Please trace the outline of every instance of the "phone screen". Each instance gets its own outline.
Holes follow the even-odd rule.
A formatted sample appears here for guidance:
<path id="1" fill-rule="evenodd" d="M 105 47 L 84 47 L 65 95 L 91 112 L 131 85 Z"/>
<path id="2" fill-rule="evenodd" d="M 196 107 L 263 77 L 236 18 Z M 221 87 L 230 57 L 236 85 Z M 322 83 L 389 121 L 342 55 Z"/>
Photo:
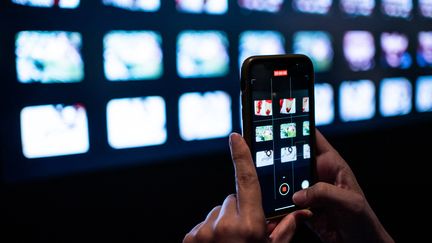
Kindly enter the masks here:
<path id="1" fill-rule="evenodd" d="M 313 180 L 312 169 L 315 135 L 314 131 L 313 82 L 313 70 L 311 65 L 306 58 L 289 58 L 277 60 L 267 59 L 250 63 L 251 65 L 248 69 L 247 79 L 249 92 L 247 92 L 250 105 L 247 112 L 251 118 L 247 127 L 251 134 L 249 144 L 255 164 L 261 187 L 263 202 L 263 207 L 267 218 L 274 217 L 284 214 L 296 208 L 291 198 L 295 192 L 310 186 Z"/>

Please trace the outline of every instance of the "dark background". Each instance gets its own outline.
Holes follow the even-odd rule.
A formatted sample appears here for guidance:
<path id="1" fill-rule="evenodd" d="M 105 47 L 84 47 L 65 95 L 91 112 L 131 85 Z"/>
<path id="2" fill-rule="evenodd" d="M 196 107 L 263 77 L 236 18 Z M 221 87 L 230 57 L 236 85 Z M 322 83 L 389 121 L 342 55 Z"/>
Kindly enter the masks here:
<path id="1" fill-rule="evenodd" d="M 106 241 L 139 242 L 179 242 L 187 231 L 204 219 L 208 211 L 223 201 L 225 196 L 234 192 L 233 168 L 228 153 L 206 155 L 161 166 L 139 167 L 73 176 L 27 184 L 15 185 L 3 185 L 1 200 L 3 204 L 1 217 L 6 226 L 2 235 L 16 242 L 42 241 L 73 242 L 91 241 L 98 242 Z M 397 242 L 410 242 L 423 241 L 428 234 L 428 221 L 431 215 L 429 207 L 431 203 L 430 195 L 430 144 L 429 140 L 432 136 L 432 126 L 428 123 L 422 123 L 415 126 L 402 126 L 378 132 L 353 134 L 348 136 L 328 137 L 330 141 L 348 162 L 354 171 L 372 207 L 384 225 Z M 306 227 L 302 227 L 296 237 L 296 242 L 314 242 L 314 236 Z"/>

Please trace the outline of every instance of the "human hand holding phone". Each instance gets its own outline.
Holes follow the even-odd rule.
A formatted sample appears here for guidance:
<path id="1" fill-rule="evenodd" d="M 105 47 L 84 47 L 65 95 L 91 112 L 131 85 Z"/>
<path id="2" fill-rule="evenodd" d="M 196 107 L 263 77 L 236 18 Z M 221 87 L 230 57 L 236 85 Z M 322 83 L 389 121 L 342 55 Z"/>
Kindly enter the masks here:
<path id="1" fill-rule="evenodd" d="M 370 206 L 354 174 L 346 162 L 324 137 L 317 129 L 316 133 L 317 147 L 317 158 L 316 169 L 319 182 L 309 188 L 295 193 L 292 200 L 298 205 L 304 207 L 310 207 L 315 214 L 308 222 L 309 227 L 316 232 L 323 242 L 384 242 L 393 243 L 394 241 L 387 232 Z"/>
<path id="2" fill-rule="evenodd" d="M 259 182 L 254 164 L 250 151 L 244 139 L 239 134 L 233 133 L 230 137 L 230 148 L 235 171 L 236 194 L 229 195 L 224 201 L 222 205 L 213 208 L 207 216 L 205 220 L 193 228 L 185 237 L 183 241 L 184 243 L 204 242 L 289 242 L 294 234 L 297 224 L 307 218 L 311 217 L 312 213 L 308 210 L 299 210 L 287 215 L 278 222 L 267 223 L 265 217 L 261 201 L 261 192 Z"/>

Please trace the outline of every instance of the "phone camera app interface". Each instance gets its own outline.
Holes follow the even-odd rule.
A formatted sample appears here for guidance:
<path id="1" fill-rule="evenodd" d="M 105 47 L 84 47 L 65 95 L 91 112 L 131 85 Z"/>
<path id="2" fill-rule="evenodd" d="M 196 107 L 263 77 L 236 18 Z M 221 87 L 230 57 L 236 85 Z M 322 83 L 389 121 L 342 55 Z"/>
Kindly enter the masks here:
<path id="1" fill-rule="evenodd" d="M 252 153 L 259 177 L 263 199 L 263 205 L 266 215 L 274 215 L 281 211 L 294 207 L 291 196 L 297 191 L 309 187 L 311 179 L 311 151 L 310 124 L 312 120 L 310 102 L 310 97 L 309 82 L 313 82 L 304 65 L 289 64 L 277 66 L 270 64 L 255 64 L 251 70 L 251 80 L 253 107 L 252 129 L 254 134 L 252 145 Z"/>

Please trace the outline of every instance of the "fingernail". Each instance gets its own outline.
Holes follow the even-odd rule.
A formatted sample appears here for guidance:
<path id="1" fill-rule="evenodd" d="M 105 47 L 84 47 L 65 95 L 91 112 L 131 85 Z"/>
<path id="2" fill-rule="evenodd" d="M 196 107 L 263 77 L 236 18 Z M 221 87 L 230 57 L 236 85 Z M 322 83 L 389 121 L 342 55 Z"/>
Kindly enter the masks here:
<path id="1" fill-rule="evenodd" d="M 234 142 L 235 144 L 238 140 L 240 136 L 240 134 L 236 133 L 231 133 L 229 139 L 230 146 L 234 145 L 233 144 Z"/>
<path id="2" fill-rule="evenodd" d="M 295 193 L 294 194 L 292 198 L 293 202 L 296 204 L 301 204 L 305 201 L 306 197 L 306 190 L 302 190 L 300 191 L 299 191 Z"/>

